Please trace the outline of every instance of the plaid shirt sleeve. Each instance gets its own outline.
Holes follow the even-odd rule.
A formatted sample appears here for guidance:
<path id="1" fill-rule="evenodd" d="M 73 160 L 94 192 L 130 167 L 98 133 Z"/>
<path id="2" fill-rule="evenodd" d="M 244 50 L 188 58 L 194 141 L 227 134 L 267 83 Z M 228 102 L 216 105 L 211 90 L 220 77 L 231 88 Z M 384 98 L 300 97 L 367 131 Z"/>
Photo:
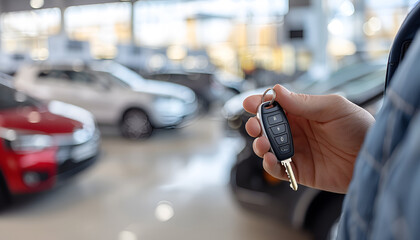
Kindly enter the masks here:
<path id="1" fill-rule="evenodd" d="M 420 235 L 420 115 L 419 111 L 420 99 L 420 35 L 418 33 L 404 60 L 400 65 L 385 95 L 383 107 L 376 117 L 376 122 L 369 132 L 357 159 L 352 180 L 344 203 L 338 231 L 338 239 L 376 239 L 380 240 L 393 239 L 418 239 Z"/>

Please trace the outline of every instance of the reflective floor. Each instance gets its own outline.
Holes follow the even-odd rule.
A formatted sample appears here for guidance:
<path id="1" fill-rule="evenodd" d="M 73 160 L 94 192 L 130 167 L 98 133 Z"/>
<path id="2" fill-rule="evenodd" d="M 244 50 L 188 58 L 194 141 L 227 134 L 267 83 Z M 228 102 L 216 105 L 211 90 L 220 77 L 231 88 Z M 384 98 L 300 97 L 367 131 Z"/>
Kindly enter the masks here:
<path id="1" fill-rule="evenodd" d="M 97 239 L 106 240 L 152 240 L 173 239 L 177 240 L 252 239 L 266 240 L 277 239 L 308 239 L 307 235 L 299 232 L 276 220 L 258 213 L 245 210 L 237 205 L 228 186 L 229 171 L 237 152 L 244 146 L 239 138 L 224 136 L 224 121 L 218 117 L 203 117 L 187 127 L 177 130 L 157 131 L 148 141 L 128 141 L 112 133 L 105 133 L 102 142 L 103 155 L 96 165 L 65 184 L 51 191 L 22 199 L 0 214 L 0 239 L 71 240 Z"/>

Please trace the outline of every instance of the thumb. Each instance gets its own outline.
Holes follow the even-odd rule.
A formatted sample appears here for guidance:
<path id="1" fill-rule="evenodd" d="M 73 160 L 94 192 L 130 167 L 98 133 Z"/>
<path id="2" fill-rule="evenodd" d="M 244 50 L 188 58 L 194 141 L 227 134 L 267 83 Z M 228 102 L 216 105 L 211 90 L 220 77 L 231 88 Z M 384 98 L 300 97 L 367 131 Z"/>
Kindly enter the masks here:
<path id="1" fill-rule="evenodd" d="M 311 120 L 315 121 L 324 122 L 330 121 L 330 120 L 342 117 L 348 114 L 357 110 L 357 106 L 341 96 L 333 94 L 331 95 L 312 95 L 295 93 L 290 91 L 284 87 L 280 85 L 273 86 L 276 93 L 276 100 L 282 107 L 287 113 L 291 114 Z"/>

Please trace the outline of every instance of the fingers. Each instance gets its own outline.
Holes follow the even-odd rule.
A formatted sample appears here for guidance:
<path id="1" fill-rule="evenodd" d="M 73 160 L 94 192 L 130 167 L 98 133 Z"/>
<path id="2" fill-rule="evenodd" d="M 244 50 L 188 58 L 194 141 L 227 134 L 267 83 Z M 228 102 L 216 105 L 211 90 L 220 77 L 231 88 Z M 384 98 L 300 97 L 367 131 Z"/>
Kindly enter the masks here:
<path id="1" fill-rule="evenodd" d="M 301 94 L 292 92 L 280 85 L 277 85 L 273 88 L 276 93 L 276 101 L 280 103 L 284 110 L 289 113 L 298 116 L 314 121 L 325 122 L 344 116 L 347 114 L 356 110 L 358 107 L 346 99 L 338 95 L 313 95 Z M 261 103 L 261 95 L 254 95 L 244 99 L 243 106 L 246 111 L 252 114 L 256 114 L 258 107 Z M 270 99 L 272 95 L 267 95 L 266 100 Z"/>
<path id="2" fill-rule="evenodd" d="M 252 114 L 256 114 L 257 112 L 258 107 L 261 103 L 261 95 L 253 95 L 248 97 L 244 100 L 243 105 L 244 109 L 248 112 Z"/>
<path id="3" fill-rule="evenodd" d="M 270 145 L 268 139 L 265 137 L 259 137 L 261 134 L 261 127 L 259 122 L 257 118 L 255 117 L 251 117 L 247 122 L 245 127 L 249 135 L 256 138 L 253 143 L 253 149 L 257 156 L 263 158 L 264 154 L 268 152 L 270 149 Z"/>
<path id="4" fill-rule="evenodd" d="M 253 143 L 253 149 L 256 155 L 262 158 L 270 149 L 270 145 L 268 139 L 265 137 L 258 137 L 260 138 L 256 138 Z"/>
<path id="5" fill-rule="evenodd" d="M 245 128 L 248 134 L 252 137 L 257 137 L 261 135 L 261 126 L 257 118 L 255 117 L 250 117 L 245 126 Z"/>
<path id="6" fill-rule="evenodd" d="M 256 155 L 262 158 L 263 158 L 263 168 L 271 175 L 282 180 L 287 180 L 288 178 L 286 172 L 282 169 L 281 165 L 275 156 L 272 152 L 269 152 L 270 148 L 269 140 L 265 137 L 259 137 L 254 140 L 253 145 L 253 149 Z"/>
<path id="7" fill-rule="evenodd" d="M 282 169 L 281 165 L 277 160 L 274 154 L 270 152 L 269 152 L 264 155 L 263 166 L 264 170 L 271 175 L 277 178 L 282 180 L 286 180 L 288 179 L 287 175 L 283 169 Z"/>
<path id="8" fill-rule="evenodd" d="M 290 114 L 298 116 L 311 120 L 321 122 L 326 122 L 343 116 L 355 111 L 356 105 L 355 105 L 346 99 L 338 95 L 314 95 L 300 94 L 291 92 L 283 86 L 277 85 L 274 88 L 277 94 L 276 101 L 280 103 L 284 110 Z"/>
<path id="9" fill-rule="evenodd" d="M 252 114 L 256 114 L 258 110 L 258 108 L 261 103 L 261 99 L 262 95 L 251 95 L 244 100 L 243 105 L 244 109 L 248 112 Z M 272 95 L 271 94 L 267 94 L 264 98 L 264 101 L 268 101 L 272 99 Z"/>

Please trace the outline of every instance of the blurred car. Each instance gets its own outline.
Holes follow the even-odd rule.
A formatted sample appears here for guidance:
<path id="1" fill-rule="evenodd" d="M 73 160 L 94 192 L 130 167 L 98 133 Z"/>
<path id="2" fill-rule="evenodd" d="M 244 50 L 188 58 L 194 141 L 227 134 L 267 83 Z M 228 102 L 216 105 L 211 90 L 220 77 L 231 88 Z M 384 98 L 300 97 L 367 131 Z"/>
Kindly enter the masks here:
<path id="1" fill-rule="evenodd" d="M 17 70 L 20 67 L 25 64 L 27 64 L 33 61 L 29 53 L 16 53 L 10 54 L 12 53 L 6 53 L 2 51 L 0 51 L 0 72 L 2 73 L 6 73 L 12 75 L 14 75 Z"/>
<path id="2" fill-rule="evenodd" d="M 239 131 L 241 137 L 245 138 L 246 146 L 237 156 L 237 161 L 231 171 L 231 186 L 235 197 L 242 206 L 273 214 L 292 223 L 295 227 L 309 230 L 313 235 L 315 239 L 325 239 L 331 227 L 339 216 L 344 195 L 328 192 L 300 186 L 297 192 L 290 193 L 290 188 L 288 183 L 273 178 L 262 169 L 261 159 L 252 152 L 253 139 L 247 133 L 245 129 L 245 123 L 252 115 L 244 111 L 242 105 L 243 100 L 248 96 L 256 94 L 261 94 L 272 85 L 241 94 L 233 98 L 226 103 L 223 110 L 229 129 Z M 351 72 L 345 71 L 347 80 L 337 83 L 335 78 L 340 76 L 336 72 L 330 80 L 322 81 L 317 84 L 301 84 L 301 90 L 295 85 L 288 85 L 292 91 L 314 94 L 326 94 L 333 93 L 342 95 L 360 106 L 370 110 L 374 114 L 381 104 L 385 80 L 385 66 L 382 65 L 362 74 L 358 73 L 353 74 L 353 78 L 347 77 Z"/>
<path id="3" fill-rule="evenodd" d="M 386 71 L 384 64 L 374 63 L 359 63 L 342 68 L 331 74 L 327 80 L 321 79 L 315 80 L 314 77 L 310 77 L 306 74 L 294 81 L 282 85 L 294 92 L 318 95 L 325 94 L 338 94 L 345 97 L 354 103 L 359 105 L 369 103 L 372 101 L 378 102 L 383 93 L 384 83 L 384 78 Z M 228 126 L 233 129 L 238 130 L 248 136 L 244 129 L 244 124 L 251 115 L 246 113 L 242 107 L 242 103 L 245 98 L 251 95 L 261 94 L 267 89 L 274 86 L 264 87 L 244 92 L 233 97 L 226 102 L 222 110 L 223 114 L 228 121 Z M 374 114 L 375 109 L 371 109 L 371 113 Z"/>
<path id="4" fill-rule="evenodd" d="M 60 64 L 42 63 L 24 67 L 19 70 L 15 79 L 15 86 L 22 91 L 44 100 L 57 100 L 73 104 L 84 108 L 92 112 L 99 124 L 109 124 L 118 126 L 123 136 L 134 139 L 150 137 L 153 128 L 175 127 L 196 115 L 197 101 L 194 92 L 189 88 L 176 84 L 159 81 L 147 80 L 129 69 L 117 63 L 110 61 L 104 61 L 87 64 Z"/>
<path id="5" fill-rule="evenodd" d="M 270 70 L 257 66 L 254 70 L 250 71 L 246 71 L 245 77 L 247 80 L 247 82 L 251 83 L 255 87 L 253 88 L 258 88 L 263 87 L 269 85 L 274 85 L 278 83 L 283 84 L 285 84 L 293 81 L 298 77 L 300 77 L 303 73 L 304 72 L 298 70 L 293 74 L 291 75 L 272 70 Z"/>
<path id="6" fill-rule="evenodd" d="M 0 72 L 0 83 L 7 86 L 12 87 L 13 85 L 13 79 L 10 75 Z"/>
<path id="7" fill-rule="evenodd" d="M 195 72 L 180 70 L 174 70 L 170 71 L 149 73 L 145 77 L 152 79 L 174 83 L 182 85 L 191 88 L 196 94 L 204 111 L 208 111 L 214 103 L 221 102 L 222 104 L 230 98 L 240 92 L 238 84 L 235 85 L 232 81 L 224 81 L 224 76 L 220 75 L 222 74 L 207 72 Z"/>
<path id="8" fill-rule="evenodd" d="M 68 178 L 88 167 L 96 160 L 99 154 L 100 136 L 95 124 L 93 116 L 85 110 L 75 106 L 60 102 L 54 101 L 47 104 L 41 102 L 13 89 L 1 80 L 0 82 L 0 206 L 4 206 L 9 203 L 13 195 L 32 193 L 46 190 L 51 188 L 58 182 Z"/>
<path id="9" fill-rule="evenodd" d="M 367 75 L 380 70 L 385 70 L 385 60 L 378 60 L 376 61 L 361 61 L 350 64 L 340 68 L 336 71 L 327 76 L 319 76 L 311 72 L 307 72 L 298 78 L 294 81 L 283 84 L 287 87 L 294 90 L 307 93 L 316 94 L 321 94 L 325 93 L 330 89 L 337 87 L 345 83 L 354 79 L 360 78 Z M 326 82 L 321 84 L 320 82 Z"/>

